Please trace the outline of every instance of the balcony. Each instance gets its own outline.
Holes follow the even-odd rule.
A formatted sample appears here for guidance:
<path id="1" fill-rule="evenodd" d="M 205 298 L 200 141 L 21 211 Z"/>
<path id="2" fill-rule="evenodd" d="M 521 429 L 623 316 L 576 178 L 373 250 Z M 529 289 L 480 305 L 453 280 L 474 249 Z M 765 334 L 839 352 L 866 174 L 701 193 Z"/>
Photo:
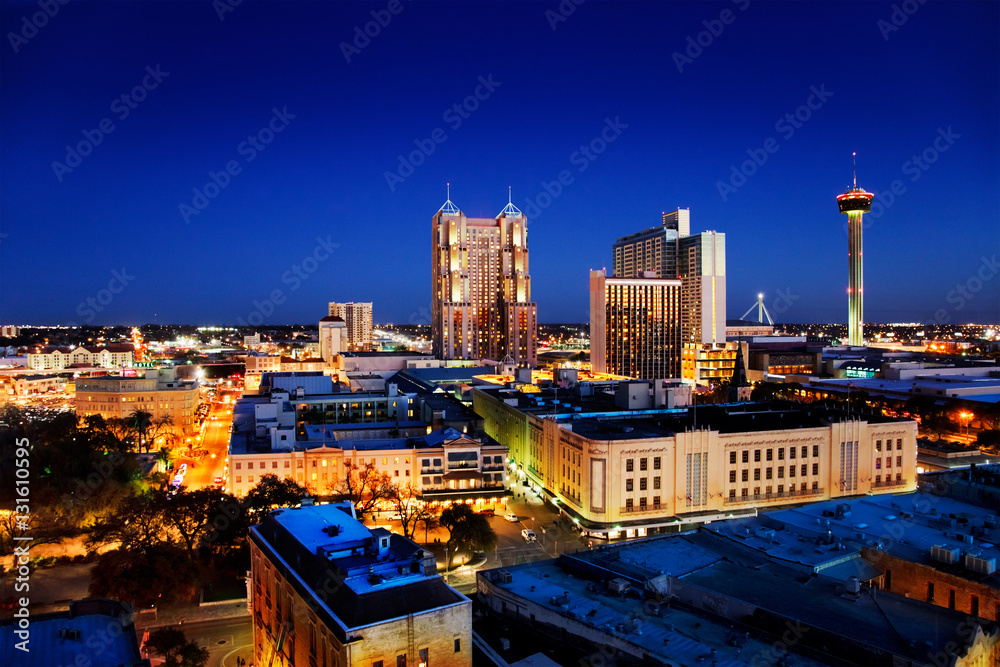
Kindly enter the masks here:
<path id="1" fill-rule="evenodd" d="M 739 497 L 727 498 L 724 500 L 724 504 L 728 505 L 749 503 L 770 502 L 768 501 L 811 497 L 825 494 L 825 489 L 819 488 L 817 489 L 795 490 L 778 493 L 751 495 Z"/>
<path id="2" fill-rule="evenodd" d="M 907 484 L 907 479 L 894 480 L 896 479 L 891 479 L 878 482 L 873 482 L 871 486 L 873 489 L 894 487 L 903 486 Z"/>
<path id="3" fill-rule="evenodd" d="M 659 504 L 655 504 L 651 505 L 627 506 L 620 509 L 621 514 L 631 513 L 656 512 L 664 511 L 666 509 L 665 505 Z"/>

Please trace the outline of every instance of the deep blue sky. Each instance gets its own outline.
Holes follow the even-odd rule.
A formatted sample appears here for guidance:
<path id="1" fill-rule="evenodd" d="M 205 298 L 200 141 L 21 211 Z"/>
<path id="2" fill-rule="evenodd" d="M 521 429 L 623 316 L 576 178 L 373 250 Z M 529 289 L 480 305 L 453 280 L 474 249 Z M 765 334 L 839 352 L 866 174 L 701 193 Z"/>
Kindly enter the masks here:
<path id="1" fill-rule="evenodd" d="M 847 237 L 834 198 L 851 183 L 851 151 L 858 151 L 858 183 L 879 196 L 897 182 L 898 196 L 865 230 L 866 321 L 1000 322 L 1000 149 L 1000 4 L 929 0 L 892 32 L 892 2 L 585 2 L 551 29 L 558 2 L 410 2 L 348 63 L 340 47 L 389 3 L 243 2 L 220 18 L 212 2 L 126 3 L 71 1 L 34 33 L 22 21 L 40 11 L 34 2 L 3 2 L 0 34 L 0 323 L 237 323 L 277 289 L 282 297 L 265 323 L 314 322 L 332 299 L 374 301 L 376 322 L 427 322 L 430 293 L 430 219 L 444 201 L 448 180 L 454 202 L 470 216 L 494 217 L 506 203 L 508 184 L 523 211 L 565 169 L 574 180 L 528 223 L 533 295 L 541 322 L 588 321 L 588 270 L 611 265 L 610 247 L 615 237 L 658 224 L 661 211 L 690 207 L 693 232 L 714 229 L 727 234 L 729 317 L 738 317 L 763 290 L 778 322 L 846 321 Z M 242 171 L 187 224 L 178 209 L 232 159 Z M 393 191 L 384 175 L 438 129 L 447 138 Z M 73 171 L 56 175 L 53 165 L 107 117 L 114 128 Z M 734 192 L 720 193 L 718 183 L 771 138 L 778 149 Z M 250 163 L 238 145 L 267 125 L 275 108 L 295 116 Z M 459 127 L 448 111 L 490 77 L 500 84 Z M 123 119 L 120 98 L 157 68 L 169 74 Z M 627 125 L 596 159 L 585 163 L 575 151 L 600 136 L 608 118 Z M 675 57 L 707 27 L 724 29 L 679 73 Z M 340 245 L 302 281 L 292 271 L 318 247 L 317 236 Z M 831 93 L 798 129 L 777 121 L 811 100 L 811 88 Z M 907 161 L 925 152 L 936 160 L 923 171 Z M 123 268 L 127 285 L 102 292 Z M 728 24 L 712 24 L 728 8 Z"/>

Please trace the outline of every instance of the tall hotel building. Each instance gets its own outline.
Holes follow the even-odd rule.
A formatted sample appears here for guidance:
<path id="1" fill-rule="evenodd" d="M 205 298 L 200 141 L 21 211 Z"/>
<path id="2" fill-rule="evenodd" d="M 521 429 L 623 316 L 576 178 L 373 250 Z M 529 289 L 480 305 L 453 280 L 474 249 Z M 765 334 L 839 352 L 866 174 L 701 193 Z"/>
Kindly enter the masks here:
<path id="1" fill-rule="evenodd" d="M 373 303 L 369 302 L 352 302 L 344 303 L 330 302 L 328 315 L 341 318 L 345 323 L 346 327 L 347 341 L 351 351 L 367 351 L 371 349 L 372 341 Z"/>
<path id="2" fill-rule="evenodd" d="M 651 271 L 657 279 L 681 279 L 681 313 L 682 343 L 700 345 L 726 342 L 725 234 L 712 231 L 690 235 L 690 212 L 686 208 L 663 214 L 661 226 L 618 238 L 613 247 L 614 265 L 613 273 L 616 278 L 633 278 Z"/>
<path id="3" fill-rule="evenodd" d="M 642 379 L 673 378 L 680 377 L 681 342 L 680 307 L 681 281 L 674 279 L 657 279 L 650 270 L 637 277 L 607 277 L 603 269 L 590 273 L 590 321 L 592 369 L 597 372 L 605 372 Z"/>
<path id="4" fill-rule="evenodd" d="M 452 203 L 450 197 L 432 219 L 433 286 L 432 313 L 433 352 L 440 359 L 491 359 L 499 361 L 508 357 L 519 366 L 534 366 L 536 361 L 537 306 L 531 301 L 526 222 L 525 216 L 510 202 L 496 218 L 469 218 Z"/>

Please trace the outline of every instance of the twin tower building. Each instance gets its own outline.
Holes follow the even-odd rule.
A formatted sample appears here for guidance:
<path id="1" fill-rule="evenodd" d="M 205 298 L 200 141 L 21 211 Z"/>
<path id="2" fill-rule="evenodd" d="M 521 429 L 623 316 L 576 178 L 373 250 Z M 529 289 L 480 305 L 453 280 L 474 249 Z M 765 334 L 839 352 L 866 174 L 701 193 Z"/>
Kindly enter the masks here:
<path id="1" fill-rule="evenodd" d="M 686 208 L 663 214 L 662 225 L 620 238 L 614 244 L 614 271 L 609 277 L 604 270 L 590 272 L 591 354 L 592 370 L 639 378 L 681 378 L 681 351 L 685 344 L 700 345 L 725 342 L 725 235 L 711 231 L 690 236 L 690 213 Z M 536 365 L 537 305 L 531 301 L 526 218 L 510 201 L 496 218 L 469 218 L 451 202 L 450 197 L 432 219 L 433 285 L 432 314 L 433 351 L 440 359 L 492 359 L 529 367 Z"/>

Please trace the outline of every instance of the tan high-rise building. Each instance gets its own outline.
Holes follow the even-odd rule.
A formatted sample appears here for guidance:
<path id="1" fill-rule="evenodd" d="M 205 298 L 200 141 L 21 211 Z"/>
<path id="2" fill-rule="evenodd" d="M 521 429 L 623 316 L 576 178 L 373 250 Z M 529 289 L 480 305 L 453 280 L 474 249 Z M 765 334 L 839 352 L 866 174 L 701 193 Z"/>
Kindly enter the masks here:
<path id="1" fill-rule="evenodd" d="M 618 238 L 613 246 L 613 275 L 617 278 L 633 278 L 646 272 L 653 272 L 657 279 L 682 279 L 681 306 L 682 338 L 684 344 L 723 344 L 726 338 L 725 234 L 712 231 L 690 235 L 690 209 L 679 209 L 663 214 L 662 225 Z"/>
<path id="2" fill-rule="evenodd" d="M 469 218 L 451 202 L 450 197 L 432 219 L 433 286 L 432 303 L 433 354 L 442 359 L 491 359 L 499 361 L 509 356 L 518 366 L 534 366 L 536 362 L 537 306 L 531 301 L 526 222 L 525 216 L 510 202 L 496 218 Z"/>
<path id="3" fill-rule="evenodd" d="M 367 351 L 371 349 L 372 339 L 373 304 L 369 302 L 350 302 L 344 303 L 330 302 L 328 315 L 339 317 L 345 321 L 348 347 L 352 351 Z"/>
<path id="4" fill-rule="evenodd" d="M 629 278 L 607 277 L 603 269 L 590 273 L 590 320 L 592 369 L 596 372 L 605 372 L 642 379 L 677 378 L 681 375 L 680 280 L 656 279 L 652 271 L 645 271 L 643 276 Z"/>

